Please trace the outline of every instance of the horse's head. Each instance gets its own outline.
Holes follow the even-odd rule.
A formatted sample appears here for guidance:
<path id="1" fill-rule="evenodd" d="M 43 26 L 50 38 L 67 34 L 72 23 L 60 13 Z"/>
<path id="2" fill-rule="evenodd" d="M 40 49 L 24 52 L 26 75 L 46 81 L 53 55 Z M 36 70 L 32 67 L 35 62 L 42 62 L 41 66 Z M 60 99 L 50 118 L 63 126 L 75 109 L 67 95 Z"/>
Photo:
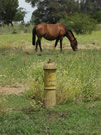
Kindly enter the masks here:
<path id="1" fill-rule="evenodd" d="M 71 30 L 69 30 L 67 29 L 66 35 L 70 41 L 72 49 L 74 50 L 72 51 L 77 51 L 78 47 L 78 43 L 75 37 L 74 36 L 74 35 Z"/>
<path id="2" fill-rule="evenodd" d="M 76 39 L 72 40 L 70 40 L 72 49 L 74 50 L 72 51 L 77 51 L 78 47 L 78 43 Z"/>

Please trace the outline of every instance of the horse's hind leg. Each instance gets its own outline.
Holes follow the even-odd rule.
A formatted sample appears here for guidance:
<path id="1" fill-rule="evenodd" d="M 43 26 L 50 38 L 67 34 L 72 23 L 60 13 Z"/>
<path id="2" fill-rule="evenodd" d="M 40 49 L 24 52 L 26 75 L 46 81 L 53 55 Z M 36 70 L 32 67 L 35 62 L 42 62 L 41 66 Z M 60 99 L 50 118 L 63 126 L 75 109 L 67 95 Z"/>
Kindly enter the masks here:
<path id="1" fill-rule="evenodd" d="M 37 52 L 39 41 L 37 39 L 35 51 Z"/>
<path id="2" fill-rule="evenodd" d="M 41 40 L 40 38 L 39 43 L 40 51 L 42 51 L 41 44 Z"/>
<path id="3" fill-rule="evenodd" d="M 64 39 L 60 39 L 60 51 L 62 51 L 62 40 Z"/>
<path id="4" fill-rule="evenodd" d="M 35 50 L 36 52 L 38 48 L 38 44 L 40 48 L 40 51 L 42 51 L 41 44 L 41 38 L 38 38 L 37 43 L 36 41 L 36 46 Z"/>

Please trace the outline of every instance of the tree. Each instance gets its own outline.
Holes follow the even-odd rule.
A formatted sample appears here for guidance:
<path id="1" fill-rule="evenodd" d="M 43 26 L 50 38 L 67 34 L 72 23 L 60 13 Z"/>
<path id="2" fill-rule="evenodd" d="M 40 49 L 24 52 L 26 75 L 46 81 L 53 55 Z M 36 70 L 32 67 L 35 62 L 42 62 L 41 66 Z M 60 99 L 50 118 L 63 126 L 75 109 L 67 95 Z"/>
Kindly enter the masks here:
<path id="1" fill-rule="evenodd" d="M 34 22 L 37 24 L 38 23 L 44 22 L 49 23 L 57 23 L 59 20 L 67 15 L 68 15 L 72 14 L 75 10 L 78 11 L 79 9 L 79 7 L 78 2 L 77 2 L 74 0 L 53 0 L 55 1 L 47 0 L 26 0 L 27 2 L 31 2 L 32 6 L 37 6 L 37 8 L 33 13 Z"/>
<path id="2" fill-rule="evenodd" d="M 66 25 L 67 29 L 71 29 L 77 33 L 77 34 L 81 34 L 90 33 L 96 28 L 96 20 L 95 20 L 89 15 L 81 13 L 77 13 L 71 16 L 67 16 L 63 19 L 60 20 L 60 22 Z"/>
<path id="3" fill-rule="evenodd" d="M 93 18 L 97 20 L 98 23 L 101 23 L 101 10 L 97 10 L 93 15 Z"/>
<path id="4" fill-rule="evenodd" d="M 101 22 L 101 16 L 100 18 L 101 12 L 101 0 L 26 0 L 26 2 L 29 2 L 33 7 L 37 7 L 37 9 L 33 12 L 32 19 L 33 23 L 35 23 L 35 24 L 44 22 L 49 23 L 55 23 L 59 22 L 59 21 L 62 17 L 64 20 L 65 16 L 70 16 L 74 14 L 75 13 L 83 13 L 89 15 L 96 20 L 97 20 L 98 23 Z"/>
<path id="5" fill-rule="evenodd" d="M 14 21 L 18 18 L 17 15 L 18 13 L 20 16 L 20 20 L 23 19 L 24 15 L 22 11 L 21 13 L 21 9 L 18 9 L 19 3 L 18 5 L 18 0 L 0 0 L 0 21 L 5 24 L 9 25 L 9 24 L 13 25 L 13 21 Z M 22 19 L 21 17 L 22 14 Z"/>
<path id="6" fill-rule="evenodd" d="M 58 6 L 59 8 L 55 8 L 57 4 L 57 3 L 54 3 L 49 0 L 45 0 L 39 3 L 37 9 L 33 12 L 34 20 L 35 18 L 34 22 L 37 24 L 38 23 L 44 22 L 51 23 L 55 23 L 59 20 L 60 16 L 61 16 L 59 11 L 57 11 L 61 8 L 60 7 L 59 3 Z"/>
<path id="7" fill-rule="evenodd" d="M 42 1 L 40 0 L 25 0 L 26 2 L 31 3 L 31 4 L 33 7 L 38 6 L 36 5 Z"/>
<path id="8" fill-rule="evenodd" d="M 80 0 L 81 10 L 83 12 L 92 14 L 98 10 L 101 10 L 101 0 Z"/>
<path id="9" fill-rule="evenodd" d="M 101 21 L 101 0 L 80 0 L 80 6 L 81 12 L 91 15 L 93 19 L 94 17 L 95 21 L 96 19 L 99 24 Z"/>
<path id="10" fill-rule="evenodd" d="M 22 8 L 18 8 L 16 14 L 14 18 L 14 21 L 18 22 L 19 21 L 24 21 L 24 17 L 26 13 L 26 11 Z"/>

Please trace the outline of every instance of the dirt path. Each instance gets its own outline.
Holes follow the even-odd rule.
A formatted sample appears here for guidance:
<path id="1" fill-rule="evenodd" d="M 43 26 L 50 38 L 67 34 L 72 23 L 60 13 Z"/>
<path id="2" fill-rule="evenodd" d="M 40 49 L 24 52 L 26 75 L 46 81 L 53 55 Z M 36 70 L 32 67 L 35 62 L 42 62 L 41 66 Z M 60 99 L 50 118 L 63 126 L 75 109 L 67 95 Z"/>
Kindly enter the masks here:
<path id="1" fill-rule="evenodd" d="M 19 95 L 23 94 L 25 87 L 24 89 L 24 85 L 20 84 L 15 84 L 17 85 L 9 86 L 11 85 L 7 86 L 2 87 L 4 86 L 0 86 L 0 95 L 11 95 L 12 94 Z"/>

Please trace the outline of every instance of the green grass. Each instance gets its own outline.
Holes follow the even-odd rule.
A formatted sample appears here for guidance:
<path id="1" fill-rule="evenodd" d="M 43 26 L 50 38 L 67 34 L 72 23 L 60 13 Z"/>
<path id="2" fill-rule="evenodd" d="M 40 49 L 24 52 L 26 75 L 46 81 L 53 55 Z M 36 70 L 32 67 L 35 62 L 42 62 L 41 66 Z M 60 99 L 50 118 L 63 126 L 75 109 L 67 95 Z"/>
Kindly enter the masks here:
<path id="1" fill-rule="evenodd" d="M 15 34 L 20 33 L 21 34 L 26 33 L 30 33 L 32 30 L 33 25 L 32 27 L 32 25 L 24 24 L 14 24 L 14 26 L 13 27 L 5 25 L 3 25 L 1 26 L 0 24 L 0 35 L 5 35 L 5 33 L 8 34 Z"/>
<path id="2" fill-rule="evenodd" d="M 42 40 L 42 44 L 43 52 L 35 52 L 34 48 L 31 44 L 31 33 L 26 33 L 9 34 L 9 32 L 5 34 L 0 35 L 0 86 L 1 90 L 4 87 L 15 88 L 23 86 L 24 94 L 18 96 L 16 95 L 0 95 L 0 135 L 62 135 L 101 135 L 101 69 L 101 41 L 100 34 L 101 36 L 101 31 L 97 31 L 89 35 L 82 35 L 76 36 L 79 44 L 79 49 L 77 52 L 73 52 L 71 48 L 67 39 L 65 38 L 63 42 L 63 51 L 64 52 L 60 53 L 58 44 L 56 51 L 53 48 L 55 42 L 49 42 L 45 40 Z M 56 108 L 48 110 L 43 108 L 44 96 L 44 90 L 43 77 L 44 73 L 43 68 L 44 64 L 50 59 L 56 63 L 57 69 L 56 75 L 57 77 L 57 104 Z"/>
<path id="3" fill-rule="evenodd" d="M 6 47 L 11 45 L 11 49 L 14 45 L 14 43 L 17 47 L 18 44 L 22 45 L 26 44 L 26 41 L 28 45 L 29 41 L 31 44 L 31 34 L 26 33 L 28 34 L 11 34 L 13 35 L 9 34 L 5 35 L 0 35 L 0 48 L 2 48 L 6 46 Z M 6 39 L 6 40 L 5 41 L 5 39 Z"/>
<path id="4" fill-rule="evenodd" d="M 59 89 L 58 100 L 65 103 L 66 101 L 71 100 L 75 101 L 76 100 L 95 100 L 100 98 L 101 96 L 101 71 L 97 69 L 101 69 L 101 61 L 100 59 L 101 55 L 101 51 L 93 49 L 94 50 L 80 50 L 77 52 L 72 52 L 72 50 L 65 50 L 64 53 L 60 53 L 57 49 L 56 51 L 50 50 L 44 50 L 44 51 L 41 55 L 41 56 L 34 51 L 31 50 L 30 54 L 25 52 L 21 49 L 17 49 L 15 50 L 3 51 L 0 55 L 0 83 L 3 86 L 10 85 L 18 82 L 24 84 L 28 87 L 25 88 L 31 90 L 35 91 L 37 90 L 42 92 L 43 94 L 43 67 L 44 65 L 50 58 L 56 63 L 57 67 L 57 89 Z M 65 98 L 63 95 L 63 99 L 61 99 L 61 93 L 63 93 L 67 95 Z M 40 85 L 37 84 L 41 83 L 40 84 Z M 42 99 L 43 98 L 39 99 L 42 100 Z"/>
<path id="5" fill-rule="evenodd" d="M 52 109 L 48 109 L 40 108 L 39 110 L 33 109 L 30 105 L 30 101 L 28 100 L 24 97 L 20 97 L 12 95 L 5 98 L 9 101 L 8 102 L 6 105 L 9 109 L 9 110 L 5 115 L 1 116 L 0 117 L 0 134 L 3 135 L 7 134 L 8 135 L 48 135 L 46 134 L 55 135 L 83 135 L 100 135 L 101 131 L 101 102 L 99 101 L 86 103 L 78 104 L 74 104 L 70 103 L 63 105 L 57 105 L 56 108 Z"/>
<path id="6" fill-rule="evenodd" d="M 49 46 L 53 46 L 53 42 L 46 42 L 46 40 L 43 40 L 42 43 L 44 49 L 42 53 L 38 52 L 37 54 L 34 50 L 34 49 L 31 44 L 31 34 L 27 34 L 5 35 L 1 35 L 0 52 L 0 85 L 4 86 L 6 85 L 10 85 L 13 83 L 21 83 L 27 85 L 26 89 L 36 91 L 37 88 L 42 94 L 43 92 L 43 66 L 50 58 L 56 63 L 57 67 L 57 85 L 57 89 L 59 89 L 59 94 L 57 94 L 59 102 L 60 103 L 64 103 L 70 100 L 74 101 L 74 102 L 78 100 L 82 101 L 89 100 L 95 100 L 100 98 L 101 96 L 101 89 L 100 91 L 101 83 L 101 73 L 99 69 L 101 68 L 101 59 L 100 61 L 101 53 L 100 48 L 96 50 L 93 46 L 91 49 L 91 43 L 89 41 L 94 38 L 94 33 L 91 34 L 93 35 L 78 36 L 79 40 L 79 46 L 82 48 L 82 46 L 86 49 L 79 49 L 78 52 L 73 52 L 72 49 L 67 49 L 70 48 L 68 44 L 69 44 L 68 40 L 64 39 L 64 52 L 60 53 L 59 49 L 54 50 L 54 49 Z M 88 44 L 82 44 L 82 41 L 86 41 L 89 45 L 90 49 L 87 49 L 86 46 L 88 47 Z M 100 32 L 95 32 L 95 35 L 98 35 L 97 37 L 99 37 Z M 40 98 L 41 102 L 43 99 L 43 93 Z M 101 46 L 95 43 L 94 46 L 99 47 Z M 63 93 L 68 96 L 63 96 L 63 94 L 61 98 L 61 93 Z M 97 42 L 99 42 L 100 41 L 96 38 Z M 34 82 L 36 85 L 32 86 Z M 86 38 L 90 37 L 90 40 Z M 40 83 L 40 86 L 37 84 Z M 38 96 L 40 96 L 39 93 Z"/>
<path id="7" fill-rule="evenodd" d="M 79 39 L 81 45 L 85 45 L 89 47 L 89 45 L 92 45 L 92 47 L 96 46 L 100 46 L 101 37 L 100 39 L 100 37 L 101 31 L 95 31 L 97 32 L 92 32 L 92 34 L 88 34 L 84 35 L 80 36 L 82 35 L 78 36 L 78 40 Z"/>

